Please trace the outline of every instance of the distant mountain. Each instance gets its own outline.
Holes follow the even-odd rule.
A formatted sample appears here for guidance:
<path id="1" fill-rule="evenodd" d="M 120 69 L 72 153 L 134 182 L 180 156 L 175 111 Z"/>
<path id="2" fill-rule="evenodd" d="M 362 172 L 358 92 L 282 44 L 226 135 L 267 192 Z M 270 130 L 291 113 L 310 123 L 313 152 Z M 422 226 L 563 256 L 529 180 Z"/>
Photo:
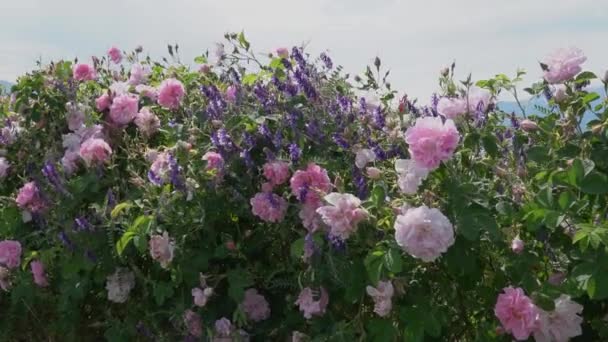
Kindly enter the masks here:
<path id="1" fill-rule="evenodd" d="M 3 92 L 9 92 L 11 88 L 13 85 L 13 83 L 7 81 L 1 80 L 0 81 L 0 91 Z"/>

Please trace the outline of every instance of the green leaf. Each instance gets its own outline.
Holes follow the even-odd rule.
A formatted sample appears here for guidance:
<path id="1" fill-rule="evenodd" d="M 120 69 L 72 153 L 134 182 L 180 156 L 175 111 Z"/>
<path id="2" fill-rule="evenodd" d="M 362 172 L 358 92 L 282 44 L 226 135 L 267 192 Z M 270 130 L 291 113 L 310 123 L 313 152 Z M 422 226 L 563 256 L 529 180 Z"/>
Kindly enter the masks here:
<path id="1" fill-rule="evenodd" d="M 580 184 L 583 179 L 585 175 L 584 167 L 582 161 L 579 159 L 575 159 L 572 164 L 571 168 L 569 169 L 567 173 L 568 177 L 568 182 L 572 185 L 577 186 Z"/>
<path id="2" fill-rule="evenodd" d="M 365 257 L 364 263 L 368 276 L 370 283 L 376 285 L 380 278 L 384 263 L 384 257 L 385 251 L 378 250 L 372 252 Z"/>
<path id="3" fill-rule="evenodd" d="M 553 299 L 544 293 L 537 292 L 532 294 L 532 296 L 534 303 L 546 311 L 553 311 L 555 308 L 555 303 Z"/>
<path id="4" fill-rule="evenodd" d="M 496 158 L 498 155 L 499 150 L 498 147 L 498 141 L 495 135 L 493 135 L 487 134 L 482 137 L 482 141 L 484 149 L 492 158 Z"/>
<path id="5" fill-rule="evenodd" d="M 246 39 L 244 33 L 244 31 L 241 31 L 238 36 L 238 40 L 241 47 L 242 47 L 246 50 L 248 50 L 250 46 L 250 44 Z"/>
<path id="6" fill-rule="evenodd" d="M 201 55 L 194 58 L 194 62 L 198 64 L 206 64 L 208 61 L 206 57 Z"/>
<path id="7" fill-rule="evenodd" d="M 528 149 L 527 154 L 528 158 L 533 161 L 537 163 L 542 163 L 547 162 L 552 159 L 551 158 L 548 147 L 543 146 L 535 146 Z"/>
<path id="8" fill-rule="evenodd" d="M 229 285 L 228 292 L 229 296 L 237 303 L 240 303 L 243 299 L 245 288 L 249 287 L 254 284 L 248 272 L 244 269 L 240 268 L 229 270 L 227 276 Z"/>
<path id="9" fill-rule="evenodd" d="M 576 83 L 583 83 L 590 80 L 596 79 L 598 77 L 592 72 L 588 71 L 584 71 L 577 76 L 575 80 Z"/>
<path id="10" fill-rule="evenodd" d="M 123 202 L 118 204 L 112 209 L 111 214 L 111 218 L 114 219 L 124 211 L 127 210 L 133 206 L 134 205 L 129 202 Z"/>
<path id="11" fill-rule="evenodd" d="M 608 272 L 605 270 L 597 270 L 589 280 L 587 286 L 587 292 L 590 298 L 594 300 L 603 300 L 608 298 Z"/>
<path id="12" fill-rule="evenodd" d="M 580 188 L 584 193 L 597 195 L 602 194 L 608 193 L 608 178 L 605 174 L 594 171 L 585 177 L 580 184 Z"/>
<path id="13" fill-rule="evenodd" d="M 402 271 L 403 263 L 400 251 L 396 249 L 390 249 L 385 255 L 385 265 L 387 269 L 391 272 L 396 274 L 401 272 Z"/>
<path id="14" fill-rule="evenodd" d="M 591 92 L 584 96 L 582 100 L 583 101 L 583 105 L 586 105 L 600 98 L 600 95 L 594 92 Z"/>
<path id="15" fill-rule="evenodd" d="M 305 238 L 300 238 L 292 243 L 290 249 L 290 253 L 293 258 L 297 260 L 301 259 L 303 255 Z"/>
<path id="16" fill-rule="evenodd" d="M 553 207 L 553 200 L 552 187 L 548 185 L 547 185 L 540 189 L 535 198 L 535 200 L 541 207 L 549 209 Z"/>
<path id="17" fill-rule="evenodd" d="M 245 85 L 251 86 L 252 85 L 257 81 L 258 77 L 258 75 L 256 74 L 248 74 L 243 77 L 242 83 Z"/>
<path id="18" fill-rule="evenodd" d="M 153 293 L 156 304 L 160 306 L 175 293 L 171 282 L 155 282 L 154 285 Z"/>
<path id="19" fill-rule="evenodd" d="M 576 200 L 576 197 L 570 192 L 568 191 L 564 191 L 566 192 L 561 193 L 558 200 L 558 204 L 560 208 L 561 209 L 565 211 L 565 210 L 569 209 Z"/>
<path id="20" fill-rule="evenodd" d="M 386 197 L 384 189 L 381 185 L 375 185 L 373 189 L 371 195 L 371 200 L 373 204 L 376 208 L 381 208 L 383 203 L 385 202 L 385 197 Z"/>
<path id="21" fill-rule="evenodd" d="M 383 319 L 377 318 L 372 318 L 366 325 L 368 333 L 369 341 L 378 341 L 376 342 L 392 341 L 396 334 L 395 328 L 390 320 Z"/>
<path id="22" fill-rule="evenodd" d="M 152 223 L 153 217 L 149 215 L 141 215 L 135 219 L 133 223 L 123 234 L 119 240 L 116 245 L 117 255 L 121 256 L 124 250 L 131 240 L 141 232 L 139 231 L 143 228 L 149 229 L 149 227 Z"/>

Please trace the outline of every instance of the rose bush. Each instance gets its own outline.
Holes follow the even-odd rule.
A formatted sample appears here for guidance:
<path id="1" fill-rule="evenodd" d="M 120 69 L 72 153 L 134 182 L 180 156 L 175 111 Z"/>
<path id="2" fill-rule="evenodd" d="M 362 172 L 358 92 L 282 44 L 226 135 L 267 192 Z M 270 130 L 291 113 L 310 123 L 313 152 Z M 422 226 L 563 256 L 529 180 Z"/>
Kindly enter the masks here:
<path id="1" fill-rule="evenodd" d="M 23 76 L 1 102 L 0 179 L 0 334 L 1 340 L 122 341 L 140 340 L 369 341 L 504 341 L 533 339 L 537 341 L 608 340 L 608 104 L 585 86 L 599 78 L 581 68 L 585 58 L 580 50 L 560 50 L 541 63 L 545 77 L 525 90 L 532 96 L 547 98 L 547 104 L 521 116 L 499 110 L 496 98 L 510 92 L 520 104 L 516 86 L 524 72 L 477 81 L 455 81 L 453 65 L 440 73 L 440 91 L 424 106 L 392 89 L 378 57 L 361 76 L 351 78 L 324 53 L 315 59 L 300 48 L 280 48 L 261 59 L 242 34 L 226 34 L 226 43 L 196 58 L 194 70 L 179 62 L 178 46 L 169 46 L 169 59 L 154 62 L 139 49 L 129 53 L 112 46 L 104 57 L 81 61 L 57 61 Z M 580 126 L 583 115 L 594 116 L 587 126 Z"/>

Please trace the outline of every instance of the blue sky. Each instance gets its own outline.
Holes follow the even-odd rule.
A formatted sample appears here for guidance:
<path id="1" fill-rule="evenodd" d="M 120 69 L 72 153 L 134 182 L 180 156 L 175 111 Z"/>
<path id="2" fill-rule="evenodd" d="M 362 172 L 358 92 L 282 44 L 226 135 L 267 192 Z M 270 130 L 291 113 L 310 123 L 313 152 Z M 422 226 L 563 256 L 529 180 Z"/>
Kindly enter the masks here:
<path id="1" fill-rule="evenodd" d="M 397 88 L 425 101 L 435 89 L 438 70 L 456 60 L 458 73 L 463 79 L 470 71 L 477 80 L 499 72 L 514 73 L 519 66 L 529 71 L 529 81 L 541 76 L 537 62 L 556 47 L 577 46 L 589 56 L 585 68 L 600 74 L 608 68 L 608 1 L 575 0 L 512 0 L 508 1 L 468 0 L 373 0 L 214 0 L 27 0 L 7 1 L 0 3 L 0 79 L 12 80 L 35 65 L 35 60 L 39 58 L 46 62 L 53 59 L 78 57 L 83 59 L 102 54 L 112 45 L 125 49 L 131 49 L 140 44 L 153 56 L 165 54 L 167 43 L 179 43 L 184 61 L 188 61 L 221 39 L 224 32 L 245 30 L 256 51 L 261 53 L 280 47 L 307 42 L 309 51 L 316 53 L 328 50 L 336 63 L 344 65 L 348 73 L 357 73 L 377 55 L 392 69 L 391 81 Z"/>

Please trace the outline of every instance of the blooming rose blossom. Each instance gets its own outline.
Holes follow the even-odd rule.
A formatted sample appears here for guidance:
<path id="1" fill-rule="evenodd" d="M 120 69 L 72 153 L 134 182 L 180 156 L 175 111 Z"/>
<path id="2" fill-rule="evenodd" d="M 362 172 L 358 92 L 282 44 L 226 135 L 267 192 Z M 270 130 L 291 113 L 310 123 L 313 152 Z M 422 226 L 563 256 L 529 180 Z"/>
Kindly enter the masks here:
<path id="1" fill-rule="evenodd" d="M 408 159 L 399 159 L 395 161 L 395 169 L 398 175 L 398 184 L 401 191 L 405 194 L 416 194 L 419 187 L 429 174 L 429 170 L 425 168 L 418 165 L 414 160 Z"/>
<path id="2" fill-rule="evenodd" d="M 140 112 L 136 114 L 134 122 L 144 136 L 148 137 L 152 135 L 157 132 L 160 128 L 160 120 L 155 114 L 150 111 L 149 107 L 145 107 L 140 110 Z"/>
<path id="3" fill-rule="evenodd" d="M 207 163 L 206 169 L 209 170 L 215 170 L 219 172 L 223 169 L 224 165 L 224 160 L 222 156 L 218 153 L 210 151 L 203 155 L 202 160 L 206 161 Z"/>
<path id="4" fill-rule="evenodd" d="M 534 304 L 530 298 L 525 295 L 524 291 L 520 288 L 507 287 L 502 290 L 505 292 L 499 295 L 495 306 L 494 313 L 507 333 L 511 333 L 517 340 L 527 340 L 534 331 L 537 325 L 539 318 L 539 310 Z"/>
<path id="5" fill-rule="evenodd" d="M 138 98 L 130 94 L 124 94 L 115 97 L 110 108 L 110 117 L 111 121 L 117 125 L 122 126 L 129 124 L 135 117 L 138 111 Z"/>
<path id="6" fill-rule="evenodd" d="M 229 319 L 223 317 L 220 319 L 215 321 L 214 326 L 215 334 L 213 342 L 232 342 L 232 339 L 230 337 L 232 333 L 232 324 Z"/>
<path id="7" fill-rule="evenodd" d="M 550 275 L 547 280 L 551 285 L 558 286 L 566 279 L 567 274 L 563 272 L 555 272 Z"/>
<path id="8" fill-rule="evenodd" d="M 85 162 L 88 166 L 95 165 L 101 165 L 109 160 L 112 153 L 112 150 L 108 144 L 103 139 L 97 138 L 90 138 L 82 143 L 79 152 L 81 157 Z"/>
<path id="9" fill-rule="evenodd" d="M 45 208 L 45 203 L 41 196 L 38 188 L 35 182 L 32 181 L 27 183 L 20 189 L 18 194 L 16 198 L 16 202 L 20 209 L 26 210 L 32 213 L 36 213 L 41 211 Z"/>
<path id="10" fill-rule="evenodd" d="M 282 58 L 288 58 L 289 56 L 289 51 L 288 49 L 284 47 L 279 47 L 281 48 L 277 48 L 276 51 L 277 56 L 281 57 Z"/>
<path id="11" fill-rule="evenodd" d="M 407 130 L 405 134 L 405 140 L 409 146 L 409 151 L 413 159 L 420 166 L 431 170 L 437 168 L 441 162 L 449 160 L 452 156 L 457 146 L 460 136 L 452 120 L 448 119 L 443 123 L 441 117 L 423 117 L 417 119 L 415 125 Z"/>
<path id="12" fill-rule="evenodd" d="M 151 86 L 145 85 L 140 84 L 135 87 L 136 92 L 139 93 L 141 98 L 145 97 L 153 101 L 156 101 L 158 96 L 157 91 L 157 89 Z"/>
<path id="13" fill-rule="evenodd" d="M 548 70 L 544 71 L 544 78 L 548 83 L 553 84 L 562 83 L 572 78 L 582 70 L 581 66 L 587 59 L 579 48 L 563 48 L 555 51 L 545 58 L 546 59 L 542 62 L 547 66 Z"/>
<path id="14" fill-rule="evenodd" d="M 519 236 L 517 236 L 512 240 L 511 244 L 511 248 L 514 253 L 519 254 L 523 252 L 524 248 L 524 244 L 523 240 L 520 239 Z"/>
<path id="15" fill-rule="evenodd" d="M 176 79 L 171 78 L 165 80 L 160 84 L 158 92 L 158 104 L 165 108 L 170 109 L 177 109 L 180 105 L 183 98 L 185 94 L 185 89 L 183 85 L 180 81 Z"/>
<path id="16" fill-rule="evenodd" d="M 81 158 L 78 152 L 69 151 L 69 150 L 64 153 L 64 155 L 61 160 L 61 164 L 63 168 L 64 173 L 69 176 L 73 174 L 74 172 L 78 170 L 78 162 Z"/>
<path id="17" fill-rule="evenodd" d="M 318 230 L 322 223 L 321 217 L 318 214 L 316 210 L 322 205 L 320 201 L 318 202 L 310 203 L 306 203 L 302 204 L 299 214 L 299 217 L 302 221 L 303 226 L 310 232 L 314 232 Z"/>
<path id="18" fill-rule="evenodd" d="M 263 165 L 263 173 L 265 178 L 269 181 L 272 186 L 276 186 L 280 185 L 284 183 L 288 180 L 290 175 L 289 172 L 289 164 L 285 162 L 279 161 L 275 161 L 273 162 L 269 162 Z"/>
<path id="19" fill-rule="evenodd" d="M 539 127 L 536 122 L 533 121 L 528 119 L 525 119 L 521 121 L 520 126 L 524 131 L 529 132 L 535 131 L 539 129 Z"/>
<path id="20" fill-rule="evenodd" d="M 129 269 L 125 268 L 117 268 L 114 274 L 107 277 L 106 289 L 108 292 L 108 300 L 117 303 L 124 303 L 128 298 L 130 291 L 134 288 L 135 284 L 135 275 Z"/>
<path id="21" fill-rule="evenodd" d="M 553 98 L 554 98 L 556 102 L 562 102 L 567 99 L 568 96 L 566 91 L 567 89 L 565 85 L 561 84 L 558 84 L 554 86 L 553 93 Z"/>
<path id="22" fill-rule="evenodd" d="M 370 295 L 373 299 L 375 304 L 374 308 L 374 312 L 380 316 L 383 317 L 387 316 L 390 312 L 392 308 L 392 297 L 394 294 L 394 289 L 392 283 L 389 281 L 379 281 L 377 287 L 367 286 L 366 290 L 368 295 Z"/>
<path id="23" fill-rule="evenodd" d="M 376 156 L 374 152 L 370 149 L 361 149 L 357 151 L 355 159 L 355 165 L 360 169 L 364 168 L 368 163 L 373 162 L 376 160 Z"/>
<path id="24" fill-rule="evenodd" d="M 19 241 L 8 240 L 0 241 L 0 264 L 10 269 L 13 269 L 19 266 L 21 262 L 21 257 L 22 249 L 21 245 Z"/>
<path id="25" fill-rule="evenodd" d="M 319 207 L 316 211 L 322 217 L 323 222 L 330 227 L 330 235 L 345 240 L 355 231 L 359 222 L 367 218 L 368 212 L 364 209 L 360 208 L 361 200 L 352 194 L 342 194 L 333 192 L 324 197 L 325 201 L 332 205 Z"/>
<path id="26" fill-rule="evenodd" d="M 327 291 L 322 287 L 320 287 L 320 293 L 317 300 L 315 300 L 315 291 L 308 287 L 305 287 L 300 293 L 295 303 L 299 308 L 305 318 L 308 319 L 312 318 L 313 315 L 318 316 L 323 316 L 326 310 L 329 301 L 329 297 Z"/>
<path id="27" fill-rule="evenodd" d="M 438 209 L 423 206 L 407 210 L 403 215 L 398 215 L 395 224 L 395 237 L 398 245 L 414 258 L 418 258 L 426 262 L 434 261 L 454 243 L 454 229 L 448 218 L 443 215 Z"/>
<path id="28" fill-rule="evenodd" d="M 71 131 L 75 131 L 84 126 L 85 117 L 85 113 L 86 107 L 81 104 L 75 104 L 69 101 L 66 105 L 68 127 Z"/>
<path id="29" fill-rule="evenodd" d="M 237 92 L 238 90 L 236 86 L 232 85 L 230 85 L 226 90 L 225 96 L 227 101 L 231 103 L 235 103 L 237 98 Z"/>
<path id="30" fill-rule="evenodd" d="M 555 300 L 555 310 L 548 312 L 539 309 L 540 315 L 538 327 L 534 332 L 534 338 L 536 342 L 567 342 L 572 338 L 582 334 L 581 326 L 583 319 L 580 315 L 583 310 L 583 306 L 571 300 L 569 296 L 563 294 Z"/>
<path id="31" fill-rule="evenodd" d="M 78 81 L 86 81 L 95 79 L 97 76 L 96 72 L 93 66 L 84 63 L 74 64 L 72 71 L 73 69 L 73 78 Z"/>
<path id="32" fill-rule="evenodd" d="M 10 167 L 10 164 L 5 157 L 0 157 L 0 180 L 4 179 L 8 174 L 8 171 Z"/>
<path id="33" fill-rule="evenodd" d="M 491 93 L 487 90 L 474 86 L 469 89 L 468 96 L 468 106 L 469 112 L 473 113 L 477 111 L 485 112 L 488 108 L 491 98 Z"/>
<path id="34" fill-rule="evenodd" d="M 170 181 L 170 175 L 171 167 L 170 162 L 170 157 L 169 153 L 165 152 L 160 153 L 153 151 L 156 153 L 150 153 L 150 156 L 147 156 L 147 158 L 155 158 L 151 166 L 148 174 L 148 178 L 156 185 L 161 185 L 169 181 Z"/>
<path id="35" fill-rule="evenodd" d="M 458 116 L 467 112 L 467 103 L 464 99 L 458 98 L 450 98 L 444 97 L 439 100 L 437 105 L 437 109 L 438 113 L 442 115 L 448 119 L 454 119 Z"/>
<path id="36" fill-rule="evenodd" d="M 109 108 L 110 108 L 111 104 L 112 104 L 112 100 L 109 94 L 108 93 L 104 93 L 95 100 L 97 110 L 99 111 L 103 111 Z"/>
<path id="37" fill-rule="evenodd" d="M 117 47 L 113 46 L 107 52 L 110 59 L 113 63 L 118 64 L 122 61 L 123 55 L 122 57 L 122 52 Z"/>
<path id="38" fill-rule="evenodd" d="M 383 172 L 379 169 L 375 167 L 367 167 L 366 170 L 366 175 L 371 179 L 378 179 L 381 177 L 382 173 Z"/>
<path id="39" fill-rule="evenodd" d="M 122 82 L 116 81 L 110 85 L 109 89 L 111 93 L 113 96 L 124 95 L 129 95 L 130 93 L 130 84 L 126 82 Z"/>
<path id="40" fill-rule="evenodd" d="M 249 289 L 245 291 L 244 299 L 241 305 L 242 309 L 249 319 L 255 322 L 261 321 L 267 319 L 270 315 L 270 308 L 268 303 L 264 297 L 258 293 L 256 289 Z"/>
<path id="41" fill-rule="evenodd" d="M 202 321 L 200 315 L 189 309 L 185 311 L 183 319 L 189 334 L 196 337 L 200 338 L 203 332 L 202 329 Z"/>
<path id="42" fill-rule="evenodd" d="M 198 288 L 200 287 L 196 287 L 191 290 L 191 293 L 193 297 L 193 301 L 196 306 L 200 307 L 204 307 L 207 303 L 209 299 L 213 294 L 214 290 L 210 287 L 205 287 L 204 289 Z"/>
<path id="43" fill-rule="evenodd" d="M 290 187 L 294 196 L 304 203 L 313 204 L 320 203 L 321 198 L 318 192 L 325 193 L 331 189 L 331 183 L 326 170 L 313 163 L 309 163 L 306 170 L 299 170 L 295 172 L 290 181 Z"/>
<path id="44" fill-rule="evenodd" d="M 45 287 L 49 285 L 45 272 L 44 266 L 42 262 L 38 260 L 33 260 L 30 264 L 32 274 L 34 279 L 34 283 L 39 286 L 41 287 Z"/>
<path id="45" fill-rule="evenodd" d="M 252 213 L 267 222 L 273 222 L 275 223 L 282 222 L 286 213 L 288 205 L 287 201 L 279 195 L 267 192 L 259 192 L 250 201 L 252 208 Z"/>
<path id="46" fill-rule="evenodd" d="M 129 85 L 130 84 L 135 86 L 143 83 L 147 82 L 148 78 L 151 73 L 151 69 L 149 65 L 135 64 L 131 67 L 129 81 Z"/>
<path id="47" fill-rule="evenodd" d="M 162 235 L 155 234 L 151 236 L 149 243 L 150 254 L 153 259 L 159 262 L 162 268 L 167 269 L 172 260 L 174 255 L 174 243 L 170 239 L 168 234 L 169 233 L 165 231 Z"/>

